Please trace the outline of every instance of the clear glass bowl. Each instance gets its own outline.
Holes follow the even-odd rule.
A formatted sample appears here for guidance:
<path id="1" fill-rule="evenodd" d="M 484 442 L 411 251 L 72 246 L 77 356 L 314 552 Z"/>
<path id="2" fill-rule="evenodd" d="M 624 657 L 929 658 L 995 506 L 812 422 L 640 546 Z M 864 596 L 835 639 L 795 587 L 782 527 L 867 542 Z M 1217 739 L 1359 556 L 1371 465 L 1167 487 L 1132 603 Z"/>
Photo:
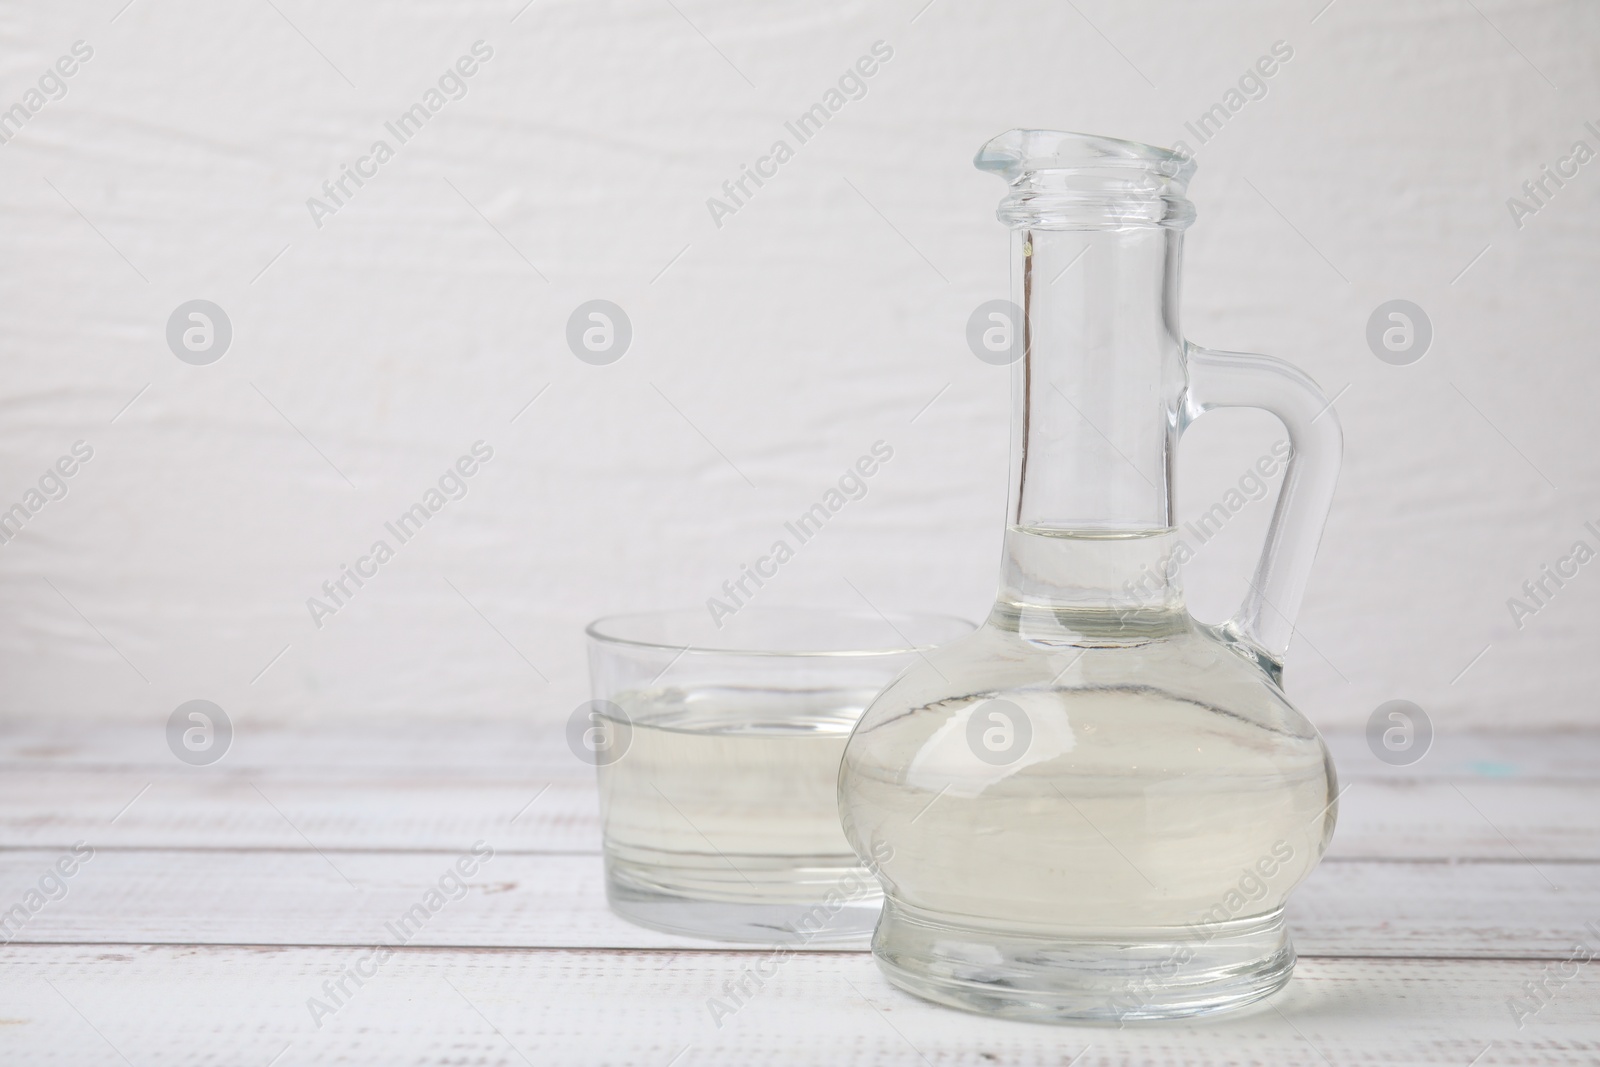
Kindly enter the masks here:
<path id="1" fill-rule="evenodd" d="M 668 932 L 726 940 L 773 942 L 840 941 L 865 937 L 875 925 L 883 898 L 876 877 L 851 848 L 840 825 L 836 792 L 841 753 L 862 712 L 880 690 L 933 646 L 972 632 L 972 624 L 951 617 L 748 606 L 716 626 L 705 611 L 672 611 L 603 618 L 587 628 L 594 700 L 588 709 L 599 782 L 608 901 L 616 913 L 640 925 Z"/>

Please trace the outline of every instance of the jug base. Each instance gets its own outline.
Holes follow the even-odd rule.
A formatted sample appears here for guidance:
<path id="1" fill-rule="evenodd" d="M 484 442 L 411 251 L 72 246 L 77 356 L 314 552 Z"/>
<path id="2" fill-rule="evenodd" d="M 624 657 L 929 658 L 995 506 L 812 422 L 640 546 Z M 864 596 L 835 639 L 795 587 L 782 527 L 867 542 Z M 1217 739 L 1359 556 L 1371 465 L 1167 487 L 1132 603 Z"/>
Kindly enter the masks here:
<path id="1" fill-rule="evenodd" d="M 973 927 L 950 917 L 914 908 L 888 898 L 873 940 L 874 957 L 890 981 L 907 992 L 940 1004 L 993 1016 L 1036 1022 L 1120 1024 L 1124 1022 L 1187 1017 L 1237 1009 L 1271 995 L 1289 981 L 1296 959 L 1280 909 L 1268 914 L 1197 927 L 1166 927 L 1065 938 Z"/>

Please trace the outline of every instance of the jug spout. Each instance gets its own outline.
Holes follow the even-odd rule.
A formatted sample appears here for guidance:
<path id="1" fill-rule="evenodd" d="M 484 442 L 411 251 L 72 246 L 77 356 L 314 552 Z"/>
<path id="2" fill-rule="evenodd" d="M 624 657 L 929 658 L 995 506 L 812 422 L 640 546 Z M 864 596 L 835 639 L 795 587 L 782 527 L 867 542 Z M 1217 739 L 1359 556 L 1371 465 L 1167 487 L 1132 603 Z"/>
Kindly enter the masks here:
<path id="1" fill-rule="evenodd" d="M 1001 176 L 1011 188 L 998 213 L 1003 222 L 1046 229 L 1092 229 L 1147 225 L 1182 229 L 1194 220 L 1194 210 L 1184 193 L 1196 166 L 1184 153 L 1125 140 L 1062 131 L 1013 129 L 988 141 L 973 158 L 975 167 Z"/>
<path id="2" fill-rule="evenodd" d="M 999 173 L 1009 181 L 1024 173 L 1052 170 L 1081 170 L 1099 168 L 1133 170 L 1154 169 L 1165 177 L 1186 184 L 1196 165 L 1181 152 L 1126 140 L 1073 132 L 1017 128 L 998 135 L 985 144 L 975 156 L 974 163 L 979 169 Z"/>

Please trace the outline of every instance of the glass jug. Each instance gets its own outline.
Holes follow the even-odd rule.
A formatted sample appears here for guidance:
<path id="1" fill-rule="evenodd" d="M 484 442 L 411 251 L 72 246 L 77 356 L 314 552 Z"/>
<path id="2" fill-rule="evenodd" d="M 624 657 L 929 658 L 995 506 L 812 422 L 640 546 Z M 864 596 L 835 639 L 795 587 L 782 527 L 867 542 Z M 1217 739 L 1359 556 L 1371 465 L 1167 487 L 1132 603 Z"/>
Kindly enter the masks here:
<path id="1" fill-rule="evenodd" d="M 1288 981 L 1295 959 L 1282 916 L 1286 896 L 1317 864 L 1334 830 L 1336 774 L 1321 736 L 1284 696 L 1280 673 L 1336 480 L 1343 438 L 1333 408 L 1307 376 L 1278 359 L 1206 350 L 1184 341 L 1177 325 L 1182 232 L 1195 216 L 1184 190 L 1194 165 L 1170 150 L 1079 134 L 1015 129 L 986 144 L 974 162 L 1009 183 L 997 215 L 1012 228 L 1012 298 L 1020 317 L 1014 379 L 1011 481 L 999 595 L 983 627 L 924 656 L 878 696 L 849 738 L 838 790 L 845 833 L 860 856 L 876 856 L 886 899 L 872 945 L 879 964 L 894 984 L 933 1001 L 1009 1017 L 1046 1021 L 1162 1018 L 1230 1009 L 1266 996 Z M 1292 448 L 1262 557 L 1241 610 L 1220 627 L 1196 622 L 1185 610 L 1179 573 L 1191 550 L 1172 523 L 1172 459 L 1179 436 L 1204 412 L 1229 405 L 1266 409 L 1284 422 Z"/>

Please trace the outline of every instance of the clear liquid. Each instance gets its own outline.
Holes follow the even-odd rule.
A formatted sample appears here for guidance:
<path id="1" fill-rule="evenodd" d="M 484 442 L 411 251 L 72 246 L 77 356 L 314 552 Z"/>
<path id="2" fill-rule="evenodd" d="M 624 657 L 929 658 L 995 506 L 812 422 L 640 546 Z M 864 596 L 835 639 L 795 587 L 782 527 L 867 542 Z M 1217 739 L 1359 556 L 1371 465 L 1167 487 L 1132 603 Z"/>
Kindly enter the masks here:
<path id="1" fill-rule="evenodd" d="M 628 748 L 620 759 L 599 769 L 606 863 L 613 906 L 633 920 L 672 931 L 756 939 L 858 936 L 871 928 L 882 894 L 845 839 L 838 815 L 837 778 L 847 738 L 874 692 L 870 690 L 782 690 L 708 687 L 627 692 L 614 698 L 630 717 Z M 834 909 L 829 893 L 846 897 L 849 906 Z"/>
<path id="2" fill-rule="evenodd" d="M 1263 915 L 1276 909 L 1321 857 L 1329 790 L 1328 768 L 1315 738 L 1286 738 L 1243 719 L 1200 709 L 1143 686 L 1072 688 L 1012 690 L 1000 694 L 1027 713 L 1033 732 L 1028 752 L 1009 768 L 990 767 L 968 744 L 969 724 L 991 697 L 970 697 L 925 707 L 874 730 L 873 752 L 899 751 L 906 759 L 896 770 L 877 760 L 853 762 L 847 803 L 865 838 L 888 841 L 896 853 L 881 869 L 893 892 L 905 904 L 993 925 L 1075 937 L 1116 928 L 1184 928 L 1216 919 Z"/>
<path id="3" fill-rule="evenodd" d="M 1204 1011 L 1285 981 L 1293 960 L 1280 921 L 1285 898 L 1321 858 L 1334 822 L 1334 773 L 1321 739 L 1263 671 L 1185 613 L 1173 582 L 1141 580 L 1175 545 L 1171 530 L 1122 535 L 1015 530 L 1009 532 L 1005 589 L 988 622 L 976 633 L 937 650 L 886 690 L 870 708 L 847 749 L 840 787 L 841 810 L 855 848 L 890 853 L 879 869 L 888 897 L 874 947 L 891 978 L 910 990 L 944 1002 L 1027 1018 L 1116 1018 Z"/>

